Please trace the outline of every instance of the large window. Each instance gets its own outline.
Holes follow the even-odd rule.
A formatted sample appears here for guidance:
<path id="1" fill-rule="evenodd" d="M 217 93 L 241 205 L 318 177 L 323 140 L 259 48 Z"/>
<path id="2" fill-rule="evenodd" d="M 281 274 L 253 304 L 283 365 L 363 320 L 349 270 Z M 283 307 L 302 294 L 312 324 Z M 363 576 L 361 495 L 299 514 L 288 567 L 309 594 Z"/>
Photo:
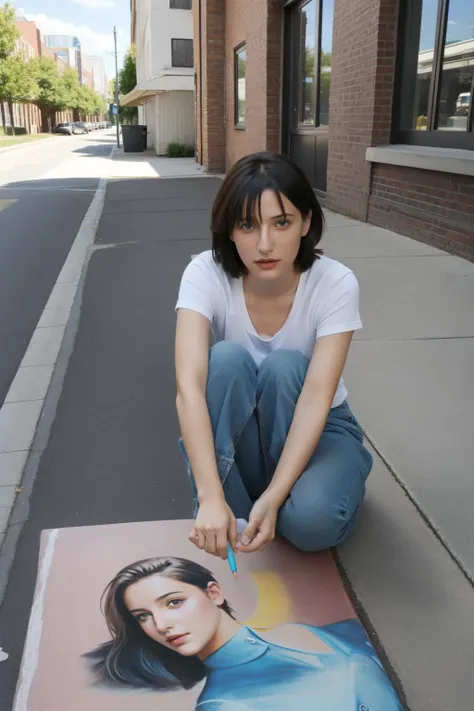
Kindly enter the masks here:
<path id="1" fill-rule="evenodd" d="M 172 67 L 182 67 L 193 68 L 193 39 L 172 39 Z"/>
<path id="2" fill-rule="evenodd" d="M 191 10 L 192 8 L 192 0 L 170 0 L 170 9 L 178 9 Z"/>
<path id="3" fill-rule="evenodd" d="M 234 52 L 234 122 L 236 128 L 245 128 L 246 96 L 246 68 L 247 54 L 246 45 L 238 47 Z"/>
<path id="4" fill-rule="evenodd" d="M 318 126 L 327 126 L 329 122 L 329 100 L 332 57 L 332 37 L 334 0 L 310 0 L 301 4 L 298 13 L 295 31 L 294 46 L 300 47 L 300 54 L 298 72 L 299 95 L 298 100 L 298 123 L 301 128 L 314 128 Z"/>
<path id="5" fill-rule="evenodd" d="M 415 144 L 474 149 L 473 103 L 474 99 L 474 0 L 406 0 L 401 18 L 400 79 L 395 99 L 396 123 L 398 130 L 397 140 Z"/>

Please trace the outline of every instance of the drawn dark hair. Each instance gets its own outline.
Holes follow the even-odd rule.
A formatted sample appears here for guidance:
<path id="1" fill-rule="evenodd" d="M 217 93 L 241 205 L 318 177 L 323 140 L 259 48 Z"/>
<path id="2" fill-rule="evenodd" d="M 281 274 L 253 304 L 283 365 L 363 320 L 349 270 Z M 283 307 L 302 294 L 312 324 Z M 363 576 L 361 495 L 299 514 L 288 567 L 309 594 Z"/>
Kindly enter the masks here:
<path id="1" fill-rule="evenodd" d="M 122 569 L 107 586 L 102 597 L 101 606 L 112 640 L 85 654 L 98 680 L 102 682 L 159 690 L 188 689 L 206 677 L 207 671 L 203 662 L 197 656 L 185 657 L 149 638 L 125 606 L 124 599 L 125 590 L 132 584 L 147 577 L 157 574 L 191 585 L 205 591 L 210 583 L 217 582 L 213 574 L 202 566 L 190 560 L 173 557 L 157 557 L 136 562 Z M 234 612 L 225 600 L 220 607 L 229 616 L 234 617 Z"/>
<path id="2" fill-rule="evenodd" d="M 252 223 L 256 208 L 261 216 L 261 194 L 268 189 L 273 190 L 278 200 L 283 214 L 285 213 L 281 195 L 285 196 L 299 211 L 305 217 L 311 213 L 311 222 L 308 234 L 302 238 L 295 264 L 300 272 L 307 271 L 323 252 L 316 248 L 321 239 L 324 227 L 324 214 L 313 190 L 305 174 L 290 158 L 276 153 L 260 152 L 245 157 L 239 160 L 228 173 L 214 201 L 211 226 L 213 255 L 216 262 L 222 265 L 225 272 L 231 277 L 238 278 L 247 272 L 231 237 L 232 232 L 242 219 Z"/>

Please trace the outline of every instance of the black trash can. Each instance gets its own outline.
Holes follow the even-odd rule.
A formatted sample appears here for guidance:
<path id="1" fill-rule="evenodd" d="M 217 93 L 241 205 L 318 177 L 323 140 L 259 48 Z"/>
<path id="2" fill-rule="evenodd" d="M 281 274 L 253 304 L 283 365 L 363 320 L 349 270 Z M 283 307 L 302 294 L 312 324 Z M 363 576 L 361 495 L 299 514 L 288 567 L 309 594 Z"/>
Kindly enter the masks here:
<path id="1" fill-rule="evenodd" d="M 124 153 L 137 153 L 145 151 L 147 143 L 147 127 L 143 125 L 132 125 L 124 124 L 122 127 L 122 136 Z"/>

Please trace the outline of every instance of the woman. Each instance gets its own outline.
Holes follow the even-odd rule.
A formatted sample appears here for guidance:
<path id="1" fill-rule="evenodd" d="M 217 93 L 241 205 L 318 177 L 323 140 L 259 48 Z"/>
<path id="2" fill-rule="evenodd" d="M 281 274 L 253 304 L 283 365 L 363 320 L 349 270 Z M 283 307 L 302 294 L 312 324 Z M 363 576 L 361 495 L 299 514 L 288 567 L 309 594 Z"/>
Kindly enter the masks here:
<path id="1" fill-rule="evenodd" d="M 401 711 L 402 707 L 359 623 L 352 620 L 320 628 L 303 625 L 286 625 L 265 638 L 237 621 L 213 574 L 198 564 L 189 560 L 171 557 L 143 560 L 124 568 L 109 584 L 104 594 L 104 613 L 112 640 L 87 655 L 92 661 L 99 678 L 111 682 L 162 691 L 188 689 L 205 680 L 195 708 L 210 711 L 287 711 L 291 704 L 297 704 L 299 711 L 322 709 L 326 711 Z"/>
<path id="2" fill-rule="evenodd" d="M 228 539 L 236 550 L 249 552 L 261 549 L 278 532 L 301 550 L 314 551 L 340 544 L 353 530 L 365 492 L 365 483 L 372 466 L 372 457 L 363 444 L 363 434 L 349 407 L 342 374 L 354 330 L 361 328 L 358 283 L 353 273 L 338 262 L 323 256 L 317 246 L 322 236 L 324 217 L 314 193 L 304 174 L 291 160 L 280 155 L 260 153 L 241 159 L 228 174 L 215 200 L 212 213 L 212 250 L 195 257 L 185 270 L 179 291 L 176 342 L 177 409 L 182 435 L 180 442 L 192 484 L 196 518 L 190 539 L 201 549 L 225 558 Z M 236 518 L 246 519 L 249 524 L 237 543 Z M 209 353 L 210 329 L 216 341 Z"/>

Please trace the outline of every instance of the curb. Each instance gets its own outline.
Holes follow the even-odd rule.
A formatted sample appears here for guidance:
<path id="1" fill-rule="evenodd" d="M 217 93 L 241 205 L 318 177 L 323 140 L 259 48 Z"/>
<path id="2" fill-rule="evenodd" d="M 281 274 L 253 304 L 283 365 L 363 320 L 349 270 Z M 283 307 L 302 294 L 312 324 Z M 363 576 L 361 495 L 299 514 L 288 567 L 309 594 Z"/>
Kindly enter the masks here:
<path id="1" fill-rule="evenodd" d="M 34 332 L 25 354 L 0 410 L 0 604 L 2 602 L 21 529 L 28 518 L 29 500 L 41 457 L 49 438 L 49 426 L 53 420 L 60 389 L 54 395 L 55 382 L 62 381 L 67 365 L 67 355 L 63 375 L 57 374 L 63 352 L 70 343 L 71 352 L 75 331 L 75 326 L 71 337 L 69 323 L 72 319 L 73 308 L 81 291 L 85 269 L 104 206 L 107 178 L 100 178 L 96 191 Z"/>

